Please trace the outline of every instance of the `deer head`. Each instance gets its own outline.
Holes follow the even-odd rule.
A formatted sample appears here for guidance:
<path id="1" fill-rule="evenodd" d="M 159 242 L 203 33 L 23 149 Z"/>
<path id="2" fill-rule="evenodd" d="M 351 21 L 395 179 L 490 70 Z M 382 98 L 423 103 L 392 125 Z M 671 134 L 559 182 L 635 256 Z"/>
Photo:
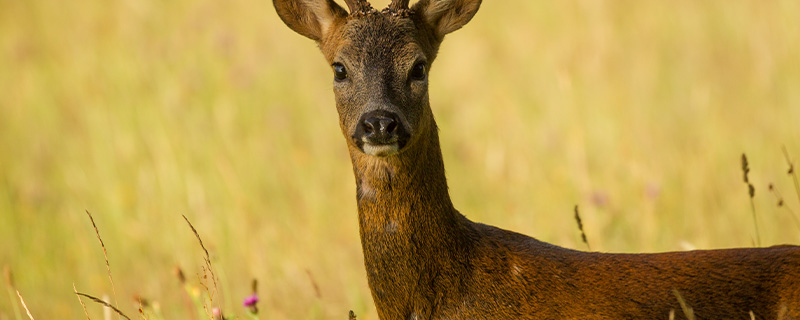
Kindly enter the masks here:
<path id="1" fill-rule="evenodd" d="M 294 31 L 317 42 L 332 70 L 334 89 L 341 130 L 346 138 L 353 157 L 369 156 L 383 158 L 398 155 L 413 147 L 426 133 L 436 132 L 428 98 L 428 74 L 444 35 L 460 28 L 470 20 L 478 10 L 481 0 L 420 0 L 409 9 L 409 0 L 393 0 L 387 8 L 377 11 L 365 0 L 345 0 L 350 13 L 331 0 L 273 0 L 275 8 L 283 21 Z"/>

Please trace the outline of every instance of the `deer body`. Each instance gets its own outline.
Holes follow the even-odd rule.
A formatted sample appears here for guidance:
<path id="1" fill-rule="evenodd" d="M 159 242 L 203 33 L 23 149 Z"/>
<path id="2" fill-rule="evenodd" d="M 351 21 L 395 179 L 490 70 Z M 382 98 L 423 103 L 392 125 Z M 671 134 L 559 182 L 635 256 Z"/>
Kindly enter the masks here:
<path id="1" fill-rule="evenodd" d="M 346 0 L 350 14 L 331 0 L 273 0 L 280 17 L 294 30 L 316 41 L 334 72 L 334 86 L 342 131 L 347 141 L 356 180 L 359 226 L 369 285 L 380 319 L 666 319 L 672 309 L 679 319 L 683 316 L 675 291 L 679 293 L 699 319 L 750 319 L 750 311 L 759 319 L 800 319 L 800 247 L 790 246 L 645 254 L 613 254 L 581 252 L 554 246 L 514 232 L 472 222 L 455 210 L 449 197 L 436 124 L 428 102 L 426 75 L 444 36 L 466 24 L 478 9 L 481 0 L 420 0 L 409 10 L 407 0 L 396 0 L 380 13 L 361 0 Z"/>
<path id="2" fill-rule="evenodd" d="M 456 211 L 449 199 L 439 148 L 428 147 L 431 153 L 417 153 L 421 158 L 378 161 L 350 150 L 356 175 L 360 230 L 369 284 L 381 319 L 667 319 L 671 309 L 681 318 L 682 311 L 673 290 L 677 290 L 692 308 L 699 319 L 748 319 L 751 310 L 758 319 L 800 319 L 800 248 L 793 246 L 781 246 L 768 248 L 713 250 L 651 254 L 611 254 L 582 252 L 558 247 L 524 235 L 473 222 Z M 438 147 L 438 138 L 433 130 L 428 141 Z"/>

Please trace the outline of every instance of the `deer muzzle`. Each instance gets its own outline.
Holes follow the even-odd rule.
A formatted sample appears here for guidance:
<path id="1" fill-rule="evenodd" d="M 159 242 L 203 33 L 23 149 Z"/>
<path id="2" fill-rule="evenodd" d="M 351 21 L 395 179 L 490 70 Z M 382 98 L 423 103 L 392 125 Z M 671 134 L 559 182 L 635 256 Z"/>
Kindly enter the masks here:
<path id="1" fill-rule="evenodd" d="M 354 134 L 352 138 L 354 142 L 364 153 L 375 156 L 389 156 L 397 153 L 401 151 L 408 141 L 409 135 L 403 124 L 395 113 L 383 110 L 376 110 L 363 114 L 359 121 Z"/>

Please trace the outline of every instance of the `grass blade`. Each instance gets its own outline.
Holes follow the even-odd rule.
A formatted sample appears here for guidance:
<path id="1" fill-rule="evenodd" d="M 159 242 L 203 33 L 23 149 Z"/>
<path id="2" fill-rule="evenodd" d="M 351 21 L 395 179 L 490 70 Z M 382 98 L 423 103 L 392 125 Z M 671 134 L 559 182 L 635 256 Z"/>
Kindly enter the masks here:
<path id="1" fill-rule="evenodd" d="M 89 317 L 88 311 L 85 304 L 82 300 L 81 296 L 80 295 L 79 296 L 75 285 L 73 282 L 73 290 L 77 297 L 82 307 L 87 318 L 87 320 L 91 320 L 90 315 Z"/>
<path id="2" fill-rule="evenodd" d="M 683 298 L 679 291 L 677 289 L 673 289 L 673 293 L 676 297 L 685 315 L 688 320 L 695 320 L 695 318 L 693 310 L 686 302 Z"/>
<path id="3" fill-rule="evenodd" d="M 78 292 L 75 292 L 76 295 L 85 297 L 108 308 L 109 308 L 118 314 L 118 315 L 123 317 L 129 320 L 132 320 L 120 310 L 118 309 L 114 306 L 109 303 L 104 301 L 101 299 L 94 297 L 90 295 Z"/>
<path id="4" fill-rule="evenodd" d="M 89 218 L 95 231 L 97 237 L 99 241 L 104 254 L 104 257 L 107 269 L 108 276 L 112 287 L 112 292 L 114 297 L 114 301 L 115 305 L 118 305 L 116 294 L 115 287 L 112 275 L 110 268 L 110 265 L 108 257 L 106 248 L 99 233 L 99 230 L 96 225 L 90 212 L 87 210 L 85 211 Z"/>
<path id="5" fill-rule="evenodd" d="M 35 320 L 34 319 L 24 300 L 19 291 L 20 290 L 15 290 L 18 297 L 22 305 L 28 316 L 31 320 Z"/>

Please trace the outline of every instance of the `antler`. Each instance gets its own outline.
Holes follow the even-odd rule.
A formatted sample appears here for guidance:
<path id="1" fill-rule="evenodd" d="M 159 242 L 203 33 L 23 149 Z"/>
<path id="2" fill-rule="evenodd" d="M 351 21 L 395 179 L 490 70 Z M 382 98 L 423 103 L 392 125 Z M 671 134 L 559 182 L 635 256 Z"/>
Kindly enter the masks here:
<path id="1" fill-rule="evenodd" d="M 367 0 L 344 0 L 348 7 L 351 15 L 355 15 L 358 16 L 370 13 L 378 13 Z M 410 12 L 409 5 L 410 0 L 392 0 L 388 7 L 382 10 L 380 13 L 387 14 L 391 14 L 394 16 L 406 16 Z"/>
<path id="2" fill-rule="evenodd" d="M 394 11 L 398 11 L 409 8 L 409 0 L 392 0 L 392 1 L 388 7 L 390 10 Z"/>
<path id="3" fill-rule="evenodd" d="M 351 15 L 360 12 L 365 12 L 370 10 L 371 6 L 367 1 L 363 0 L 344 0 L 349 9 Z"/>

